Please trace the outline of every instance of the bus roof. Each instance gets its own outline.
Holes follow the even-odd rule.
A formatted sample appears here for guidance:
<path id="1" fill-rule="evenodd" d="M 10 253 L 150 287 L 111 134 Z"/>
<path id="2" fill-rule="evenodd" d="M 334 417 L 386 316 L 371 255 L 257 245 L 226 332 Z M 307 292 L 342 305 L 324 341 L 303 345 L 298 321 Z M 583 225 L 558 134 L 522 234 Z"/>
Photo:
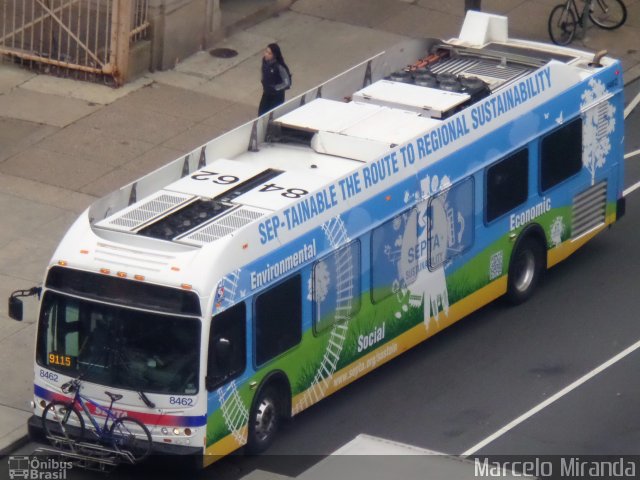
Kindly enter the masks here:
<path id="1" fill-rule="evenodd" d="M 508 39 L 506 17 L 469 11 L 459 38 L 444 42 L 432 39 L 416 40 L 377 55 L 261 117 L 203 145 L 192 152 L 97 201 L 75 228 L 70 242 L 64 242 L 54 256 L 96 271 L 109 264 L 145 270 L 153 281 L 165 283 L 168 269 L 188 270 L 187 263 L 197 270 L 203 263 L 216 264 L 219 271 L 208 276 L 224 275 L 234 266 L 255 259 L 309 229 L 312 225 L 277 237 L 275 242 L 255 242 L 261 222 L 296 204 L 304 195 L 320 191 L 387 155 L 395 155 L 401 147 L 432 131 L 454 135 L 458 115 L 500 94 L 507 100 L 525 89 L 531 102 L 543 101 L 594 74 L 599 67 L 591 63 L 591 54 L 571 49 Z M 405 170 L 408 177 L 473 140 L 468 136 Z M 104 247 L 92 260 L 76 254 L 79 237 L 84 251 L 91 250 L 91 242 Z M 521 105 L 504 114 L 500 122 L 511 121 L 532 105 Z M 373 191 L 348 199 L 331 214 L 338 214 Z M 168 252 L 177 259 L 158 265 L 157 259 Z M 231 255 L 224 251 L 231 239 L 236 240 L 236 252 Z M 132 261 L 123 261 L 122 249 L 130 253 Z M 105 248 L 118 251 L 112 258 L 104 254 Z M 604 56 L 602 62 L 609 65 L 615 61 Z M 213 287 L 208 284 L 200 287 L 209 291 Z"/>

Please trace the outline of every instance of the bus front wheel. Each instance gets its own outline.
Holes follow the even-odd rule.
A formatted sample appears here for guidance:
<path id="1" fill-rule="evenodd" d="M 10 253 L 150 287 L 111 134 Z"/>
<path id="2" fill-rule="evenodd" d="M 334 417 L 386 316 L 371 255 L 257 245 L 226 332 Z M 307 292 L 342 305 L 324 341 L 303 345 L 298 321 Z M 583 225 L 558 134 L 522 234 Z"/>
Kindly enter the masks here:
<path id="1" fill-rule="evenodd" d="M 522 303 L 530 298 L 541 277 L 545 265 L 544 258 L 544 249 L 541 243 L 531 236 L 528 236 L 519 240 L 512 255 L 509 267 L 507 297 L 512 304 L 518 304 Z"/>
<path id="2" fill-rule="evenodd" d="M 263 452 L 270 446 L 273 441 L 282 421 L 281 397 L 276 389 L 272 386 L 266 386 L 259 393 L 251 412 L 249 422 L 248 437 L 246 449 L 251 454 L 255 454 Z"/>

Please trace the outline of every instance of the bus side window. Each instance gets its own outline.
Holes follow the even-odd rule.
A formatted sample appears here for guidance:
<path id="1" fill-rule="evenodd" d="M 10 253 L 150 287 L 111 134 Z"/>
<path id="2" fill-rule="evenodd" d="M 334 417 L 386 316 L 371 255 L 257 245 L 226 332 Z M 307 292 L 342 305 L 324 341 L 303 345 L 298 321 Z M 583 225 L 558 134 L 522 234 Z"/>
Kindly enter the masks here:
<path id="1" fill-rule="evenodd" d="M 269 289 L 258 296 L 255 302 L 255 346 L 256 364 L 259 366 L 295 346 L 302 340 L 302 317 L 301 276 L 296 274 Z"/>
<path id="2" fill-rule="evenodd" d="M 340 248 L 314 264 L 313 273 L 314 329 L 316 334 L 328 329 L 337 321 L 350 319 L 357 314 L 360 309 L 361 288 L 360 283 L 360 242 L 357 240 Z"/>
<path id="3" fill-rule="evenodd" d="M 524 203 L 528 197 L 528 149 L 525 148 L 503 159 L 489 167 L 486 172 L 486 221 L 490 222 Z"/>
<path id="4" fill-rule="evenodd" d="M 540 187 L 542 193 L 572 176 L 580 172 L 582 168 L 582 118 L 577 118 L 544 137 L 541 142 L 540 159 Z"/>
<path id="5" fill-rule="evenodd" d="M 246 364 L 246 311 L 245 302 L 237 304 L 217 315 L 213 318 L 210 332 L 206 384 L 206 388 L 210 391 L 235 378 L 244 372 Z"/>

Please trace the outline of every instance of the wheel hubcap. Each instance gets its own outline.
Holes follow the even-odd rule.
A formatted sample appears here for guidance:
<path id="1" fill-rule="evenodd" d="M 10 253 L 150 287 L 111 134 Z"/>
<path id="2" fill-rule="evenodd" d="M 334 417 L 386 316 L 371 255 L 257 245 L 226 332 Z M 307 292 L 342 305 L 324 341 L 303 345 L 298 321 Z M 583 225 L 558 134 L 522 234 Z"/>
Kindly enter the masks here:
<path id="1" fill-rule="evenodd" d="M 535 272 L 535 259 L 533 253 L 527 250 L 520 255 L 517 262 L 515 280 L 514 284 L 517 290 L 521 292 L 526 291 L 531 284 L 533 280 Z"/>
<path id="2" fill-rule="evenodd" d="M 255 432 L 257 437 L 262 441 L 269 437 L 274 432 L 276 424 L 276 408 L 272 399 L 267 397 L 263 399 L 257 409 L 255 423 Z"/>

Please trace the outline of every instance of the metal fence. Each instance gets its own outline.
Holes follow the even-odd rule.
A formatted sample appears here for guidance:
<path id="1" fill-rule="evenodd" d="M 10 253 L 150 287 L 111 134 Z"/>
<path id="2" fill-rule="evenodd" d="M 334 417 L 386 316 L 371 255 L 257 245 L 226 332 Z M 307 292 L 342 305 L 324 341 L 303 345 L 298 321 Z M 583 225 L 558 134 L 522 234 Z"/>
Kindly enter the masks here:
<path id="1" fill-rule="evenodd" d="M 80 72 L 98 78 L 113 79 L 117 85 L 122 84 L 127 75 L 130 48 L 133 43 L 146 39 L 149 31 L 148 10 L 150 0 L 0 0 L 0 55 L 7 55 L 33 68 L 66 73 Z"/>

